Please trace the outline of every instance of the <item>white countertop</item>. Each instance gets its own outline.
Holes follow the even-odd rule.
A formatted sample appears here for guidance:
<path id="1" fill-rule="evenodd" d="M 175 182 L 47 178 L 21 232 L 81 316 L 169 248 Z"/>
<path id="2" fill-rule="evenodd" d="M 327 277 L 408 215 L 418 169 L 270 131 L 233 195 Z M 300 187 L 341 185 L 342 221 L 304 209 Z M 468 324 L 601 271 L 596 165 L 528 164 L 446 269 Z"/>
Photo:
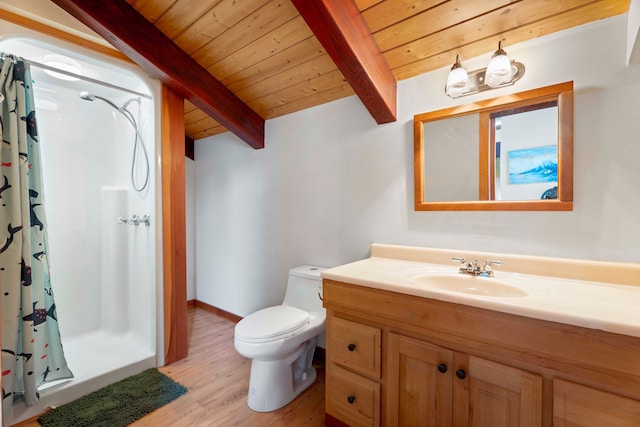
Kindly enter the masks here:
<path id="1" fill-rule="evenodd" d="M 495 296 L 477 295 L 444 289 L 436 285 L 438 277 L 446 279 L 456 275 L 465 276 L 458 272 L 458 266 L 454 261 L 447 264 L 373 256 L 367 259 L 322 271 L 323 278 L 379 289 L 518 315 L 632 336 L 640 337 L 640 285 L 620 284 L 529 274 L 499 270 L 499 266 L 494 268 L 495 277 L 479 279 L 499 284 L 507 284 L 522 291 L 524 296 Z M 633 275 L 628 281 L 640 280 L 640 267 L 633 264 L 620 264 L 626 276 Z M 372 255 L 387 251 L 373 248 Z M 615 268 L 615 264 L 607 263 L 607 268 Z"/>

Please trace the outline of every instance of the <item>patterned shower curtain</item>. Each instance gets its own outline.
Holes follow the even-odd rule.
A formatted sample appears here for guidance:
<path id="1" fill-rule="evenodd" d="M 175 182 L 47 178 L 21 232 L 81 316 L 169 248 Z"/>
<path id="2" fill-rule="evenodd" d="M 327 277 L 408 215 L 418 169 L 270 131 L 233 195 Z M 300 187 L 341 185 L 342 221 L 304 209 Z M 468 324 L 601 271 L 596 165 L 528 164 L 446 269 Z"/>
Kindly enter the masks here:
<path id="1" fill-rule="evenodd" d="M 30 69 L 21 59 L 3 55 L 1 59 L 0 88 L 2 143 L 0 154 L 0 278 L 2 305 L 2 356 L 1 360 L 2 378 L 3 419 L 9 422 L 13 400 L 23 397 L 28 406 L 34 405 L 39 398 L 38 387 L 46 382 L 74 377 L 67 366 L 63 353 L 49 273 L 47 231 L 44 213 L 44 201 L 40 153 Z"/>

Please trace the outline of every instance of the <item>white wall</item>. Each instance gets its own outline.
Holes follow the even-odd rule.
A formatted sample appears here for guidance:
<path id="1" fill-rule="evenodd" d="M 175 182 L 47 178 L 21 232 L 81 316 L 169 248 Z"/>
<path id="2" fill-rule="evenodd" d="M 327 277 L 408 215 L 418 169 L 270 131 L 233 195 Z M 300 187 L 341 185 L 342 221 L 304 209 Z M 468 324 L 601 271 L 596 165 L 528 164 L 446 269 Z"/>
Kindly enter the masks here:
<path id="1" fill-rule="evenodd" d="M 196 218 L 195 213 L 195 162 L 189 158 L 185 157 L 185 180 L 186 190 L 185 194 L 186 202 L 186 252 L 187 262 L 186 266 L 187 286 L 187 301 L 192 300 L 196 298 L 196 282 L 195 277 L 196 273 L 195 268 L 196 263 L 195 248 L 195 222 Z"/>
<path id="2" fill-rule="evenodd" d="M 451 101 L 442 91 L 449 67 L 398 83 L 398 121 L 378 126 L 355 96 L 266 122 L 266 149 L 254 150 L 229 133 L 196 141 L 196 253 L 197 299 L 241 316 L 282 300 L 288 268 L 304 263 L 333 266 L 368 257 L 371 242 L 577 258 L 640 262 L 640 123 L 640 65 L 626 66 L 626 19 L 624 15 L 518 45 L 505 47 L 511 57 L 526 64 L 526 74 L 515 86 Z M 575 83 L 574 211 L 570 212 L 415 212 L 413 208 L 413 115 L 482 99 L 571 80 Z M 481 58 L 465 59 L 465 65 L 471 69 L 486 66 L 490 52 Z"/>
<path id="3" fill-rule="evenodd" d="M 640 0 L 631 0 L 628 15 L 627 46 L 627 62 L 631 64 L 640 64 Z"/>

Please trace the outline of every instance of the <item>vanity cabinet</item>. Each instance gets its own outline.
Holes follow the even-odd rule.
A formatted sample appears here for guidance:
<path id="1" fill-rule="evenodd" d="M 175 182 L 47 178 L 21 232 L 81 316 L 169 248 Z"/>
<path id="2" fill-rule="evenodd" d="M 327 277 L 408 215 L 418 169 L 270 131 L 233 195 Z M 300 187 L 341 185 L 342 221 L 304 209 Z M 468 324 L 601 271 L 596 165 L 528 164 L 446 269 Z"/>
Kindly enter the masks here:
<path id="1" fill-rule="evenodd" d="M 640 426 L 640 339 L 632 337 L 419 297 L 324 279 L 324 304 L 327 310 L 327 361 L 326 398 L 327 426 L 452 426 L 459 427 L 532 426 Z"/>

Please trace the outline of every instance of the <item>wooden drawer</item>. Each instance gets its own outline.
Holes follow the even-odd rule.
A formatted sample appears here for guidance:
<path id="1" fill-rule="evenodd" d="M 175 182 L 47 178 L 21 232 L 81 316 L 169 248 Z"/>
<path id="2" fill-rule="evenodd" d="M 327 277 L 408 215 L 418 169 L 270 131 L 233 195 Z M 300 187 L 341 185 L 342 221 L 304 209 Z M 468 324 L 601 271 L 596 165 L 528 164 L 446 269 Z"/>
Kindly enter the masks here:
<path id="1" fill-rule="evenodd" d="M 328 413 L 350 426 L 380 426 L 380 384 L 376 382 L 353 373 L 333 364 L 327 369 L 326 408 Z"/>
<path id="2" fill-rule="evenodd" d="M 330 349 L 330 362 L 338 363 L 355 371 L 376 378 L 380 378 L 381 333 L 380 329 L 352 321 L 333 316 L 329 320 L 329 324 L 327 330 L 327 348 Z"/>

